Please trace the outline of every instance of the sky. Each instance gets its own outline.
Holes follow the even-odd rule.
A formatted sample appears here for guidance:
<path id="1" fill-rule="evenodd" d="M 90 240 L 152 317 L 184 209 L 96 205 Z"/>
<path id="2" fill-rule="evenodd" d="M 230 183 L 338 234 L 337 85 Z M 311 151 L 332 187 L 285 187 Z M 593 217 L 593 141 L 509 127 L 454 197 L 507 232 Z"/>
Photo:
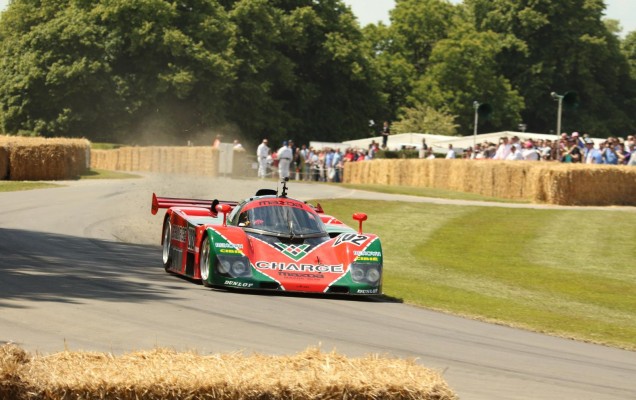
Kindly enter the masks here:
<path id="1" fill-rule="evenodd" d="M 371 23 L 377 23 L 378 21 L 389 22 L 389 10 L 393 8 L 395 3 L 394 0 L 343 0 L 346 4 L 350 5 L 354 13 L 362 26 Z M 606 17 L 609 18 L 619 20 L 623 30 L 622 32 L 623 36 L 632 31 L 636 30 L 636 8 L 634 5 L 634 0 L 606 0 L 607 7 L 606 12 Z M 9 2 L 9 0 L 0 0 L 0 10 L 4 10 Z M 452 0 L 450 1 L 457 4 L 460 0 Z"/>

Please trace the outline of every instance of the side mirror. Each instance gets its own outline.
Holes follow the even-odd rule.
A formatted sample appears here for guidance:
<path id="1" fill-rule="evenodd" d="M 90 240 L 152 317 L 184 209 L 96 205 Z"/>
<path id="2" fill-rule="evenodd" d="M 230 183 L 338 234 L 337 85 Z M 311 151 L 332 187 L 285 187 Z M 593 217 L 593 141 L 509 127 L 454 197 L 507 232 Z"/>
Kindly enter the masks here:
<path id="1" fill-rule="evenodd" d="M 227 214 L 228 214 L 232 211 L 232 207 L 228 204 L 220 204 L 216 206 L 217 213 L 218 212 L 224 213 L 223 214 L 223 226 L 227 226 Z"/>
<path id="2" fill-rule="evenodd" d="M 361 234 L 362 234 L 362 223 L 367 220 L 367 214 L 363 213 L 354 213 L 353 215 L 353 219 L 358 221 L 359 223 L 359 228 L 358 233 Z"/>

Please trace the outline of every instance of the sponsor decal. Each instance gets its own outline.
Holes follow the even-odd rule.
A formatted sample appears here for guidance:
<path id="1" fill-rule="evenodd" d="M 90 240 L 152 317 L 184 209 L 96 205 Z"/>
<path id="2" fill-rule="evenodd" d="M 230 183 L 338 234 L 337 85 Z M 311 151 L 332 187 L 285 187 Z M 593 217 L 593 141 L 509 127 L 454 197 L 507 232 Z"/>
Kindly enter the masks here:
<path id="1" fill-rule="evenodd" d="M 179 242 L 185 243 L 187 239 L 187 229 L 183 226 L 173 226 L 172 239 Z"/>
<path id="2" fill-rule="evenodd" d="M 298 208 L 304 208 L 302 204 L 294 201 L 285 200 L 281 199 L 273 200 L 264 199 L 257 202 L 258 207 L 259 206 L 288 206 Z"/>
<path id="3" fill-rule="evenodd" d="M 357 246 L 362 246 L 364 243 L 369 237 L 364 235 L 354 234 L 342 234 L 340 235 L 339 235 L 335 242 L 334 241 L 333 247 L 335 247 L 344 243 L 349 243 L 353 244 Z"/>
<path id="4" fill-rule="evenodd" d="M 194 250 L 195 246 L 195 244 L 196 230 L 194 226 L 189 226 L 188 231 L 188 250 Z"/>
<path id="5" fill-rule="evenodd" d="M 320 273 L 303 273 L 283 271 L 278 271 L 278 276 L 287 278 L 298 279 L 314 279 L 318 280 L 320 279 L 324 279 L 324 275 Z"/>
<path id="6" fill-rule="evenodd" d="M 242 244 L 224 243 L 220 242 L 216 242 L 215 245 L 215 247 L 223 249 L 243 249 L 243 245 Z"/>
<path id="7" fill-rule="evenodd" d="M 296 261 L 301 259 L 307 254 L 307 250 L 311 245 L 305 244 L 298 246 L 290 244 L 289 245 L 282 243 L 276 243 L 274 244 L 281 252 L 281 253 Z"/>
<path id="8" fill-rule="evenodd" d="M 377 294 L 379 293 L 379 289 L 377 288 L 373 289 L 359 289 L 355 292 L 358 294 Z"/>
<path id="9" fill-rule="evenodd" d="M 239 250 L 233 249 L 220 248 L 222 249 L 219 249 L 219 253 L 224 254 L 233 254 L 240 255 L 244 254 Z"/>
<path id="10" fill-rule="evenodd" d="M 379 262 L 379 257 L 374 257 L 358 256 L 356 259 L 356 261 L 360 261 L 360 262 L 364 261 L 375 262 Z"/>
<path id="11" fill-rule="evenodd" d="M 254 283 L 240 282 L 230 280 L 226 280 L 224 283 L 224 285 L 226 285 L 236 287 L 249 288 L 254 286 Z"/>
<path id="12" fill-rule="evenodd" d="M 382 253 L 378 251 L 355 251 L 353 252 L 355 256 L 359 256 L 376 257 L 381 257 L 382 255 Z"/>
<path id="13" fill-rule="evenodd" d="M 327 273 L 344 273 L 344 268 L 343 264 L 333 265 L 319 265 L 300 263 L 302 264 L 278 262 L 262 261 L 257 261 L 255 264 L 256 268 L 263 270 L 276 270 L 281 271 Z"/>

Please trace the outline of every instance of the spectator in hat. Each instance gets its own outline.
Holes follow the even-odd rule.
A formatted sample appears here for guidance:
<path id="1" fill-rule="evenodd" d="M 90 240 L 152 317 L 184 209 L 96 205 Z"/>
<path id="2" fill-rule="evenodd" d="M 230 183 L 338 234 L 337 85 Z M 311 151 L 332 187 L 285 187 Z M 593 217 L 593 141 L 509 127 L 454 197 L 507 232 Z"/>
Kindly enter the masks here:
<path id="1" fill-rule="evenodd" d="M 523 149 L 521 152 L 523 159 L 529 161 L 537 161 L 540 159 L 540 155 L 539 151 L 535 148 L 534 143 L 530 140 L 529 140 L 524 143 Z"/>
<path id="2" fill-rule="evenodd" d="M 573 132 L 571 136 L 572 139 L 574 139 L 576 146 L 580 148 L 581 150 L 585 148 L 585 144 L 584 140 L 580 137 L 579 132 Z"/>
<path id="3" fill-rule="evenodd" d="M 585 148 L 583 154 L 583 159 L 586 164 L 603 164 L 603 158 L 601 153 L 602 152 L 595 148 L 594 143 L 592 139 L 586 139 L 585 144 Z"/>

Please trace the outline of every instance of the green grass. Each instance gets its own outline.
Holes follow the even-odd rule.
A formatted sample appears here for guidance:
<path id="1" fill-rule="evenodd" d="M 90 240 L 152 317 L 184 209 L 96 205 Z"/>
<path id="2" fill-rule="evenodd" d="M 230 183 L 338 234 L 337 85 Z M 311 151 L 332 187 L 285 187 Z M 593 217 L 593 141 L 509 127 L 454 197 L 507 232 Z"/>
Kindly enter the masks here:
<path id="1" fill-rule="evenodd" d="M 340 186 L 358 190 L 362 190 L 393 194 L 399 194 L 424 197 L 437 198 L 441 198 L 457 200 L 485 201 L 494 202 L 521 203 L 529 203 L 526 201 L 505 199 L 489 197 L 471 193 L 453 191 L 433 188 L 405 186 L 398 186 L 374 184 L 337 184 Z"/>
<path id="2" fill-rule="evenodd" d="M 105 170 L 95 169 L 91 169 L 85 173 L 81 175 L 80 179 L 131 179 L 140 178 L 140 176 L 138 175 L 121 172 Z"/>
<path id="3" fill-rule="evenodd" d="M 108 150 L 115 149 L 124 146 L 120 144 L 110 143 L 91 142 L 91 149 L 102 150 Z"/>
<path id="4" fill-rule="evenodd" d="M 60 187 L 61 185 L 47 183 L 41 182 L 35 182 L 13 181 L 0 181 L 0 192 L 20 191 L 27 190 L 40 189 L 45 188 Z"/>
<path id="5" fill-rule="evenodd" d="M 61 187 L 65 186 L 61 180 L 59 184 L 46 182 L 16 181 L 4 181 L 0 180 L 0 192 L 20 191 L 37 189 Z M 80 179 L 129 179 L 140 178 L 140 176 L 121 172 L 102 170 L 95 170 L 91 169 L 80 176 Z"/>
<path id="6" fill-rule="evenodd" d="M 351 214 L 362 210 L 370 216 L 363 230 L 379 234 L 382 240 L 385 266 L 384 283 L 385 294 L 411 304 L 493 322 L 556 335 L 636 350 L 636 213 L 629 212 L 586 210 L 548 210 L 420 204 L 399 202 L 357 201 L 353 210 L 351 200 L 319 200 L 326 212 L 352 224 Z"/>

